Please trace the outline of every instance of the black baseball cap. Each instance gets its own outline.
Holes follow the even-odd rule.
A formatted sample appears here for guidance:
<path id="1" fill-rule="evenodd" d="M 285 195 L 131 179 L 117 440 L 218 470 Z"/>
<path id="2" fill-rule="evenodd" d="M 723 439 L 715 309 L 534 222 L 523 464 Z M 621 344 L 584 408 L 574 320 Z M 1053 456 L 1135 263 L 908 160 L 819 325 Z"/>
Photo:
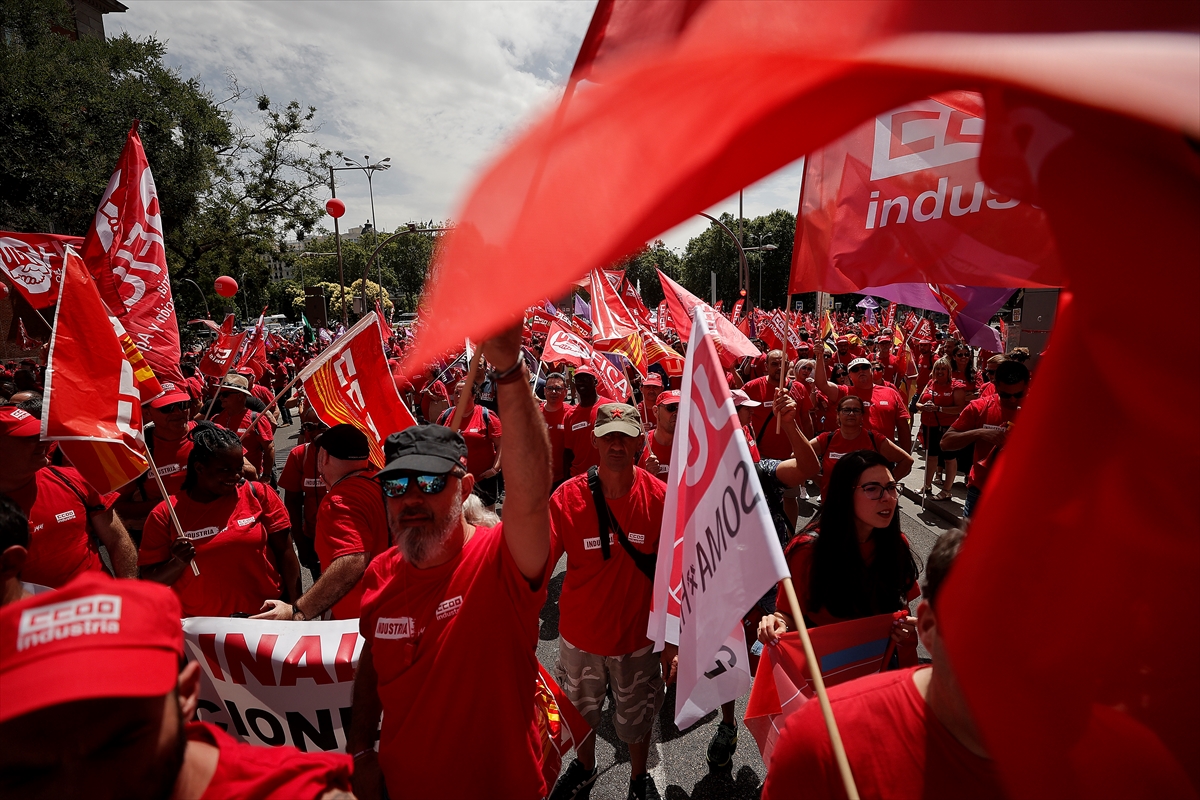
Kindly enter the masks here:
<path id="1" fill-rule="evenodd" d="M 344 460 L 367 460 L 370 456 L 370 451 L 368 439 L 359 429 L 350 424 L 338 424 L 319 434 L 314 443 L 317 447 L 325 450 L 332 457 Z"/>
<path id="2" fill-rule="evenodd" d="M 425 424 L 410 427 L 388 436 L 384 446 L 386 465 L 379 475 L 385 477 L 391 473 L 402 471 L 437 474 L 447 473 L 455 467 L 467 468 L 467 449 L 462 435 L 442 425 Z"/>

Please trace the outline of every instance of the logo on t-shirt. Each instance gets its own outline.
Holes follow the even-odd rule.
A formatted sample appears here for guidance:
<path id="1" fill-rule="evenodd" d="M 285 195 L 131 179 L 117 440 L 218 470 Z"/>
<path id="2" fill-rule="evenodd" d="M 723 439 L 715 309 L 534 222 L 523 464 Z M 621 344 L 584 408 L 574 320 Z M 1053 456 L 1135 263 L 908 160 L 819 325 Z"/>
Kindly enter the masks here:
<path id="1" fill-rule="evenodd" d="M 878 402 L 880 406 L 887 406 L 889 405 L 889 401 L 883 400 L 878 401 Z"/>
<path id="2" fill-rule="evenodd" d="M 380 617 L 377 622 L 374 636 L 378 639 L 400 639 L 413 638 L 415 634 L 415 620 L 411 617 L 402 617 L 394 618 Z"/>
<path id="3" fill-rule="evenodd" d="M 305 478 L 303 484 L 304 488 L 317 488 L 323 485 L 323 481 L 318 478 Z"/>
<path id="4" fill-rule="evenodd" d="M 76 512 L 71 510 L 64 512 L 55 515 L 56 522 L 62 523 L 76 519 Z"/>
<path id="5" fill-rule="evenodd" d="M 211 526 L 201 529 L 183 532 L 183 537 L 192 540 L 197 540 L 207 538 L 215 535 L 221 530 L 215 526 Z"/>
<path id="6" fill-rule="evenodd" d="M 584 538 L 583 545 L 585 550 L 591 550 L 600 549 L 601 545 L 600 536 L 590 538 Z M 610 545 L 615 544 L 614 534 L 610 532 L 608 536 L 609 542 Z"/>
<path id="7" fill-rule="evenodd" d="M 97 594 L 48 605 L 31 608 L 23 612 L 19 622 L 17 647 L 18 651 L 37 645 L 79 636 L 97 634 L 116 634 L 120 632 L 120 626 L 122 598 L 116 595 Z"/>
<path id="8" fill-rule="evenodd" d="M 645 536 L 641 534 L 630 533 L 626 536 L 631 543 L 641 544 L 645 544 Z"/>
<path id="9" fill-rule="evenodd" d="M 586 428 L 590 423 L 587 421 L 574 424 L 571 428 L 572 431 L 574 431 Z"/>
<path id="10" fill-rule="evenodd" d="M 436 607 L 435 616 L 437 620 L 443 620 L 455 616 L 460 609 L 463 601 L 461 595 L 443 601 Z"/>
<path id="11" fill-rule="evenodd" d="M 825 456 L 831 460 L 837 460 L 844 456 L 846 453 L 834 452 L 830 452 Z"/>
<path id="12" fill-rule="evenodd" d="M 257 517 L 251 516 L 252 517 L 241 518 L 237 520 L 237 525 L 240 527 L 245 527 L 255 522 Z"/>
<path id="13" fill-rule="evenodd" d="M 161 478 L 178 472 L 184 467 L 177 463 L 172 464 L 164 464 L 158 466 L 158 474 Z"/>

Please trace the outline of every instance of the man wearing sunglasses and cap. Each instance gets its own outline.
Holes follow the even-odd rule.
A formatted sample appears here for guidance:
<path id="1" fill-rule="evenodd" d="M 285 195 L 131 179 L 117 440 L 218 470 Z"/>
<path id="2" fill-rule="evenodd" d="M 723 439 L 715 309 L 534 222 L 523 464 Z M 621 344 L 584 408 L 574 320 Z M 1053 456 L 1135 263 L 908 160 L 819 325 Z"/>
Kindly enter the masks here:
<path id="1" fill-rule="evenodd" d="M 170 589 L 152 583 L 88 575 L 59 590 L 31 596 L 0 609 L 0 797 L 177 800 L 266 797 L 302 800 L 348 800 L 352 763 L 344 753 L 301 752 L 292 747 L 259 747 L 239 742 L 214 724 L 190 721 L 196 712 L 200 687 L 200 663 L 194 660 L 180 670 L 184 652 L 180 601 Z"/>
<path id="2" fill-rule="evenodd" d="M 970 401 L 942 437 L 941 448 L 951 451 L 973 446 L 973 462 L 968 480 L 967 494 L 963 512 L 965 518 L 970 518 L 991 470 L 994 466 L 1016 417 L 1028 387 L 1030 375 L 1028 368 L 1020 362 L 1009 360 L 997 364 L 994 380 L 996 393 Z"/>
<path id="3" fill-rule="evenodd" d="M 661 392 L 658 396 L 652 413 L 656 424 L 648 434 L 648 441 L 640 459 L 639 466 L 664 481 L 668 472 L 680 400 L 680 392 L 675 390 Z"/>
<path id="4" fill-rule="evenodd" d="M 388 436 L 385 446 L 386 467 L 378 473 L 393 547 L 372 561 L 364 577 L 360 624 L 364 641 L 355 678 L 352 723 L 346 745 L 355 760 L 355 790 L 362 798 L 381 798 L 385 787 L 391 797 L 544 797 L 546 789 L 541 774 L 541 741 L 533 711 L 532 693 L 538 669 L 535 649 L 550 567 L 550 447 L 546 426 L 531 391 L 521 352 L 520 325 L 483 344 L 485 359 L 495 367 L 499 407 L 506 426 L 500 466 L 509 477 L 501 524 L 493 528 L 475 527 L 464 520 L 463 505 L 473 488 L 463 436 L 438 424 L 414 426 Z"/>

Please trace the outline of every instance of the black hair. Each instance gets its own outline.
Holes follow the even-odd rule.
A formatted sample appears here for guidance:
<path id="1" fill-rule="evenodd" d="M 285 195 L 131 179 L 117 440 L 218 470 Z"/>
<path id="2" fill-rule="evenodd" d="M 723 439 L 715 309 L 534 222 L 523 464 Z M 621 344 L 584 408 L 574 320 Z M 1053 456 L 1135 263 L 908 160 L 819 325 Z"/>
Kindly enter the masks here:
<path id="1" fill-rule="evenodd" d="M 197 423 L 188 436 L 194 445 L 188 457 L 187 473 L 181 488 L 185 490 L 195 487 L 196 478 L 195 465 L 209 463 L 219 454 L 235 450 L 240 453 L 242 449 L 242 443 L 237 434 L 210 421 L 206 420 Z"/>
<path id="2" fill-rule="evenodd" d="M 189 362 L 181 362 L 180 367 L 182 374 L 187 378 L 195 377 L 196 369 L 195 365 Z"/>
<path id="3" fill-rule="evenodd" d="M 951 354 L 951 361 L 952 367 L 956 367 L 957 365 L 953 357 L 960 352 L 965 352 L 968 358 L 968 362 L 963 372 L 965 382 L 971 384 L 975 381 L 976 372 L 974 351 L 968 344 L 958 343 L 953 350 Z"/>
<path id="4" fill-rule="evenodd" d="M 863 561 L 857 540 L 854 507 L 854 491 L 863 473 L 873 466 L 891 467 L 890 462 L 874 450 L 859 450 L 843 456 L 833 468 L 820 511 L 806 530 L 816 535 L 809 585 L 811 606 L 815 611 L 823 608 L 836 617 L 854 619 L 896 611 L 906 607 L 906 596 L 918 577 L 918 567 L 908 544 L 902 536 L 898 509 L 887 526 L 873 530 L 874 555 L 870 566 Z"/>
<path id="5" fill-rule="evenodd" d="M 1030 378 L 1030 373 L 1028 368 L 1024 363 L 1014 360 L 1006 360 L 997 365 L 994 380 L 995 383 L 1001 383 L 1009 385 L 1024 383 L 1028 382 Z"/>
<path id="6" fill-rule="evenodd" d="M 967 534 L 963 529 L 955 528 L 941 535 L 930 552 L 926 563 L 924 580 L 922 584 L 922 597 L 933 605 L 943 583 L 958 555 Z"/>
<path id="7" fill-rule="evenodd" d="M 17 370 L 14 375 L 14 385 L 17 392 L 22 391 L 37 391 L 38 387 L 36 373 L 30 368 L 23 367 Z"/>
<path id="8" fill-rule="evenodd" d="M 0 553 L 12 546 L 20 546 L 28 549 L 30 539 L 28 521 L 26 516 L 19 506 L 12 500 L 6 496 L 0 495 Z"/>
<path id="9" fill-rule="evenodd" d="M 845 365 L 839 364 L 835 364 L 832 369 L 829 381 L 834 384 L 842 384 L 843 380 L 849 375 Z"/>
<path id="10" fill-rule="evenodd" d="M 16 404 L 16 407 L 25 411 L 36 418 L 40 419 L 42 415 L 43 405 L 43 396 L 38 394 Z"/>
<path id="11" fill-rule="evenodd" d="M 557 379 L 563 382 L 564 386 L 567 384 L 567 378 L 563 373 L 559 372 L 554 372 L 545 376 L 543 383 L 548 383 L 549 380 L 553 379 Z"/>

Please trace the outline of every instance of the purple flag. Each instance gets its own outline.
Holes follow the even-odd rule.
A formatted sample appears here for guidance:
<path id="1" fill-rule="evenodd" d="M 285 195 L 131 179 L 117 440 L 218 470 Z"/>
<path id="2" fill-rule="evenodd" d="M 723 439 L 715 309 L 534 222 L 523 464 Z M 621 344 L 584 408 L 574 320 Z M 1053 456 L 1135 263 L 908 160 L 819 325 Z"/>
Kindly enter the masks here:
<path id="1" fill-rule="evenodd" d="M 1000 353 L 1003 349 L 998 332 L 987 324 L 996 312 L 1012 295 L 1017 289 L 952 285 L 944 285 L 940 287 L 945 294 L 952 296 L 960 301 L 956 309 L 948 309 L 933 285 L 922 283 L 899 283 L 863 289 L 861 293 L 879 296 L 892 301 L 913 307 L 950 314 L 955 324 L 970 344 Z"/>
<path id="2" fill-rule="evenodd" d="M 591 321 L 591 316 L 589 304 L 581 299 L 580 295 L 574 295 L 574 314 L 577 316 L 581 316 Z"/>

